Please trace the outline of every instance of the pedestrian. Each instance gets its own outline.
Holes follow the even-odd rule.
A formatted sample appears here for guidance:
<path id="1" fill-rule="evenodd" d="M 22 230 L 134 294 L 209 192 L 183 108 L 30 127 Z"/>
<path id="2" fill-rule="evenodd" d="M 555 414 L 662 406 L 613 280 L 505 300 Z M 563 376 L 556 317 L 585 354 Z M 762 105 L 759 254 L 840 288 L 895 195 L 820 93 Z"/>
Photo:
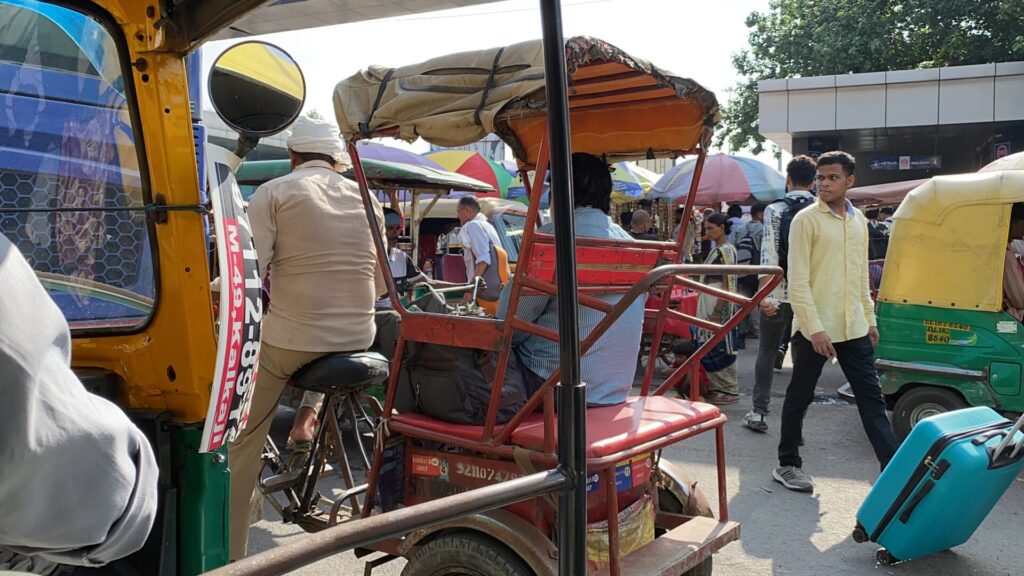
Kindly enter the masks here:
<path id="1" fill-rule="evenodd" d="M 880 208 L 880 216 L 882 220 L 882 224 L 885 226 L 887 234 L 891 233 L 893 223 L 894 209 L 892 206 L 888 206 Z"/>
<path id="2" fill-rule="evenodd" d="M 653 241 L 657 241 L 658 237 L 654 234 L 650 232 L 652 219 L 649 213 L 642 208 L 632 213 L 631 225 L 629 229 L 629 233 L 635 240 Z"/>
<path id="3" fill-rule="evenodd" d="M 781 369 L 793 316 L 787 292 L 785 276 L 772 293 L 761 302 L 758 310 L 760 334 L 753 389 L 753 407 L 744 417 L 744 425 L 750 429 L 759 432 L 767 432 L 768 426 L 766 419 L 769 411 L 774 366 Z M 790 224 L 796 213 L 814 202 L 813 190 L 816 171 L 815 161 L 808 156 L 801 155 L 793 158 L 787 165 L 786 196 L 781 200 L 768 205 L 764 211 L 764 233 L 761 245 L 760 264 L 766 266 L 780 266 L 780 247 L 785 251 L 788 240 L 782 241 L 782 221 L 784 215 Z M 769 276 L 760 279 L 761 286 L 769 281 Z"/>
<path id="4" fill-rule="evenodd" d="M 511 273 L 496 230 L 481 212 L 481 205 L 475 196 L 464 196 L 458 200 L 457 213 L 461 226 L 457 236 L 462 250 L 468 281 L 473 282 L 476 277 L 483 278 L 483 285 L 477 296 L 477 303 L 492 315 L 497 312 L 498 302 L 503 286 L 508 283 Z M 463 303 L 469 303 L 473 297 L 472 291 L 467 291 L 463 299 Z"/>
<path id="5" fill-rule="evenodd" d="M 875 208 L 864 211 L 868 221 L 869 243 L 869 260 L 877 260 L 884 259 L 887 251 L 888 243 L 889 229 L 887 225 L 880 220 L 881 213 L 879 209 Z"/>
<path id="6" fill-rule="evenodd" d="M 305 365 L 331 352 L 367 350 L 375 338 L 374 304 L 386 288 L 359 188 L 338 171 L 349 161 L 335 126 L 301 116 L 292 126 L 292 133 L 287 142 L 293 172 L 261 185 L 252 196 L 248 212 L 262 276 L 270 269 L 272 307 L 263 320 L 258 376 L 249 414 L 249 423 L 229 447 L 228 455 L 231 468 L 230 521 L 231 561 L 238 560 L 246 555 L 252 502 L 265 442 L 284 387 L 292 375 Z M 304 403 L 292 428 L 306 429 L 311 437 L 317 408 Z M 371 197 L 375 223 L 385 233 L 382 207 Z"/>
<path id="7" fill-rule="evenodd" d="M 743 208 L 738 204 L 733 204 L 728 207 L 727 212 L 728 218 L 731 225 L 731 231 L 728 236 L 728 242 L 734 246 L 736 246 L 740 238 L 746 234 L 746 223 L 743 217 Z"/>
<path id="8" fill-rule="evenodd" d="M 789 296 L 794 315 L 794 333 L 792 341 L 794 368 L 782 411 L 782 427 L 778 451 L 779 465 L 773 472 L 773 478 L 791 490 L 813 492 L 813 481 L 804 471 L 799 449 L 805 412 L 814 398 L 816 384 L 826 361 L 837 359 L 852 389 L 864 429 L 883 470 L 896 451 L 897 443 L 891 428 L 874 365 L 874 349 L 879 339 L 870 293 L 867 262 L 868 238 L 866 218 L 846 199 L 846 191 L 854 184 L 855 159 L 848 153 L 836 151 L 822 154 L 817 163 L 818 201 L 793 217 L 790 233 L 788 276 Z"/>
<path id="9" fill-rule="evenodd" d="M 738 264 L 748 266 L 756 266 L 761 264 L 761 254 L 764 232 L 764 215 L 766 204 L 762 202 L 758 202 L 751 206 L 750 214 L 751 219 L 746 226 L 746 234 L 739 238 L 736 245 L 738 257 Z M 741 330 L 744 338 L 759 338 L 759 315 L 755 312 L 747 316 L 741 324 Z M 739 293 L 747 297 L 752 297 L 757 291 L 759 282 L 758 275 L 741 276 L 737 282 Z"/>
<path id="10" fill-rule="evenodd" d="M 702 364 L 708 373 L 709 391 L 705 396 L 706 401 L 713 404 L 722 405 L 735 404 L 738 400 L 738 381 L 735 363 L 736 355 L 733 339 L 731 332 L 702 359 Z M 711 265 L 735 265 L 737 261 L 736 249 L 728 241 L 731 224 L 728 215 L 717 213 L 709 216 L 705 224 L 708 238 L 715 243 L 715 247 L 705 259 L 704 264 Z M 701 291 L 697 304 L 697 315 L 700 319 L 720 324 L 725 323 L 735 312 L 734 304 Z M 735 275 L 704 275 L 700 281 L 710 287 L 735 293 L 737 289 Z M 698 342 L 706 342 L 714 336 L 714 331 L 698 328 L 697 333 Z"/>

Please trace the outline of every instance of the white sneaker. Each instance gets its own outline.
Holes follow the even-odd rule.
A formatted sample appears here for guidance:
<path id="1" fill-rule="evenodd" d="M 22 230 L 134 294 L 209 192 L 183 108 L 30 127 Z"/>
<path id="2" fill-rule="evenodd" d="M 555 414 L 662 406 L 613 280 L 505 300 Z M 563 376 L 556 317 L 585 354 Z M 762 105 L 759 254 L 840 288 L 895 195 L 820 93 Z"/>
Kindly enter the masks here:
<path id="1" fill-rule="evenodd" d="M 754 412 L 756 411 L 751 410 L 744 416 L 743 423 L 746 427 L 754 431 L 764 433 L 768 432 L 768 427 L 765 415 Z"/>

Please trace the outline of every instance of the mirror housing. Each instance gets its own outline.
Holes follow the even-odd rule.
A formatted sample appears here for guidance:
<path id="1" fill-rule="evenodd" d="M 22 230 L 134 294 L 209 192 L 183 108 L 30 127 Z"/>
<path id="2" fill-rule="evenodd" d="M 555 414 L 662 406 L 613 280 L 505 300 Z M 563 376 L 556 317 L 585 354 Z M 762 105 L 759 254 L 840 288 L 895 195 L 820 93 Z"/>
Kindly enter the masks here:
<path id="1" fill-rule="evenodd" d="M 259 138 L 279 133 L 285 129 L 299 116 L 305 100 L 306 86 L 302 71 L 292 57 L 280 48 L 262 41 L 246 41 L 227 48 L 214 62 L 209 75 L 209 95 L 214 110 L 227 125 L 240 134 L 235 152 L 240 159 L 257 146 Z"/>

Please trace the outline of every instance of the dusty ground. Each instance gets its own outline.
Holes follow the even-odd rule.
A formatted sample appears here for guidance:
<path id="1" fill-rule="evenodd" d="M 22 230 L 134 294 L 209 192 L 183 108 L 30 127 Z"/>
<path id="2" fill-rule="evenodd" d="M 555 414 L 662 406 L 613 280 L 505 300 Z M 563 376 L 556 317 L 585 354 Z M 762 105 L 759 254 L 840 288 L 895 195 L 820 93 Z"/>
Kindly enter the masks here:
<path id="1" fill-rule="evenodd" d="M 835 399 L 835 389 L 846 381 L 837 366 L 827 365 L 819 386 L 819 402 L 809 410 L 805 428 L 804 466 L 817 485 L 813 495 L 790 492 L 771 480 L 770 472 L 774 464 L 782 393 L 789 377 L 789 366 L 776 378 L 769 434 L 756 434 L 739 425 L 749 407 L 755 351 L 749 348 L 740 355 L 739 373 L 743 397 L 741 403 L 725 409 L 730 419 L 726 433 L 729 505 L 732 518 L 742 523 L 742 539 L 725 547 L 715 558 L 715 576 L 890 576 L 1013 576 L 1024 574 L 1024 547 L 1020 547 L 1020 524 L 1024 510 L 1024 482 L 1015 483 L 969 542 L 955 550 L 892 567 L 876 566 L 873 544 L 855 544 L 850 537 L 855 514 L 877 473 L 877 466 L 854 407 Z M 706 435 L 669 449 L 665 457 L 685 467 L 713 499 L 715 482 L 713 436 Z M 252 528 L 251 550 L 262 550 L 302 537 L 300 529 L 272 520 L 268 509 L 267 519 Z M 294 572 L 301 575 L 362 576 L 364 564 L 347 552 Z M 401 560 L 377 569 L 374 574 L 389 576 L 401 573 Z"/>

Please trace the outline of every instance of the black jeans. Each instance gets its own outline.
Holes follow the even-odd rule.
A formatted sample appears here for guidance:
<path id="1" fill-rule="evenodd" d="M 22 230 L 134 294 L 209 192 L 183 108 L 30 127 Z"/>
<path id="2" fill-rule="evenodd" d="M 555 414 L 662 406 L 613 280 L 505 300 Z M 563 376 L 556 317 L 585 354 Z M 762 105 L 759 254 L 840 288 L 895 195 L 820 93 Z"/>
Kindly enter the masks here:
<path id="1" fill-rule="evenodd" d="M 852 388 L 863 426 L 883 470 L 896 451 L 898 446 L 885 410 L 885 406 L 874 365 L 873 347 L 869 338 L 865 336 L 851 341 L 833 343 L 841 367 Z M 808 407 L 814 399 L 815 388 L 826 359 L 814 350 L 809 340 L 800 333 L 792 337 L 793 370 L 792 379 L 786 393 L 782 414 L 781 436 L 778 451 L 780 465 L 803 467 L 799 451 L 804 416 Z"/>

